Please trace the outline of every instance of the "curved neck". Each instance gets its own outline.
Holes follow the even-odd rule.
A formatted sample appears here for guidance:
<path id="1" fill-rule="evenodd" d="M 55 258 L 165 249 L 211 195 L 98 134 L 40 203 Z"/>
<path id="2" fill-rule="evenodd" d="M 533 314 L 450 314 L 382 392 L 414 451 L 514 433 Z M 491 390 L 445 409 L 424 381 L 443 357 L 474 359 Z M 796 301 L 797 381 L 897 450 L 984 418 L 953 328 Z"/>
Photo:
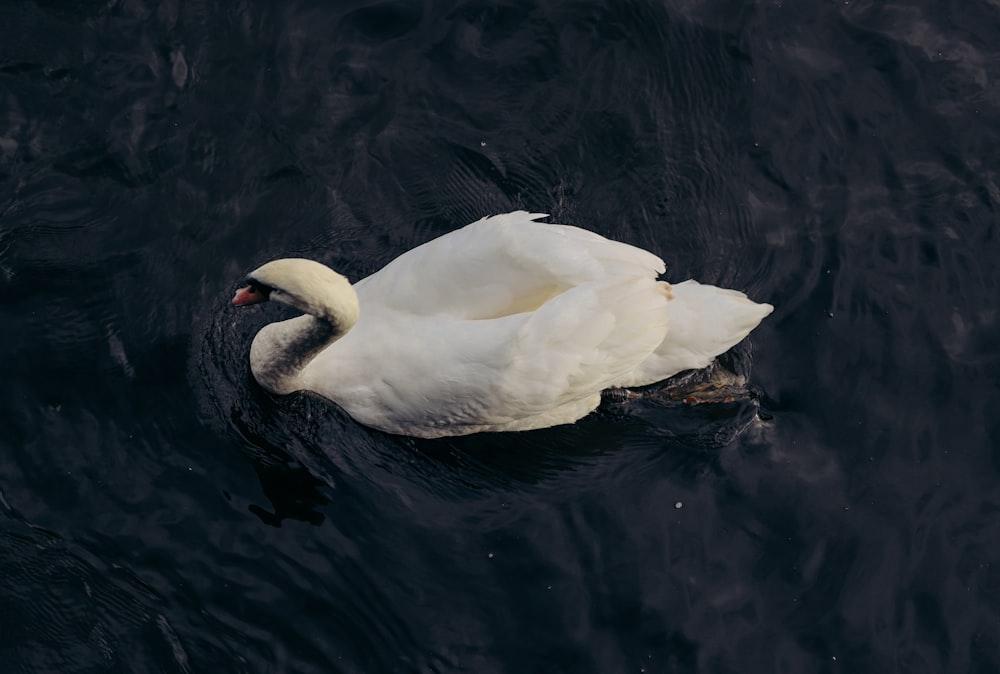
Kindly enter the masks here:
<path id="1" fill-rule="evenodd" d="M 262 387 L 275 394 L 284 395 L 303 388 L 300 382 L 303 369 L 317 355 L 329 345 L 344 335 L 352 325 L 343 326 L 329 319 L 308 315 L 303 315 L 291 319 L 266 325 L 258 333 L 252 343 L 250 355 L 251 369 L 255 378 Z"/>

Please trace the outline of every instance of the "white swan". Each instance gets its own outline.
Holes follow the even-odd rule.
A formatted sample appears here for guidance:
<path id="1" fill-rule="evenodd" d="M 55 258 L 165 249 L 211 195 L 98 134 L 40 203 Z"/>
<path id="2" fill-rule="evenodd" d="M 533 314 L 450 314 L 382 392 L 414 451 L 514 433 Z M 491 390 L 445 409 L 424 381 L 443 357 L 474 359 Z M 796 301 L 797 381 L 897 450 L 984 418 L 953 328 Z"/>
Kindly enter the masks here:
<path id="1" fill-rule="evenodd" d="M 428 438 L 481 432 L 529 430 L 574 422 L 598 407 L 602 389 L 652 384 L 684 370 L 701 368 L 745 337 L 774 307 L 752 302 L 743 293 L 688 281 L 673 285 L 655 280 L 665 263 L 652 253 L 570 226 L 534 222 L 545 215 L 520 211 L 483 219 L 404 253 L 378 272 L 354 284 L 318 262 L 301 259 L 278 259 L 253 271 L 231 301 L 238 307 L 272 299 L 295 307 L 307 315 L 267 325 L 254 338 L 250 353 L 251 372 L 262 387 L 277 395 L 307 389 L 333 400 L 361 424 L 392 433 Z"/>

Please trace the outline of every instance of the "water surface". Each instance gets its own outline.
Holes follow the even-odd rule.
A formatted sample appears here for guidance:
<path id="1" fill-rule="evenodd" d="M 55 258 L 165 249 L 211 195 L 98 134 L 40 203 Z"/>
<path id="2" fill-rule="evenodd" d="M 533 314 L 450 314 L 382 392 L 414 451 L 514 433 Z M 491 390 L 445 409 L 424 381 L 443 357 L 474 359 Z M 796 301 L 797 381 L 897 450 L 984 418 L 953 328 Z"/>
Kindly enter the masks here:
<path id="1" fill-rule="evenodd" d="M 1000 670 L 1000 497 L 997 203 L 999 26 L 991 3 L 672 2 L 23 2 L 0 8 L 0 341 L 5 385 L 0 398 L 0 656 L 10 672 L 987 672 Z M 282 311 L 236 312 L 227 302 L 242 274 L 274 256 L 309 256 L 359 279 L 415 245 L 490 213 L 526 208 L 658 252 L 670 276 L 736 287 L 777 309 L 730 358 L 760 392 L 761 408 L 682 409 L 647 404 L 601 411 L 575 425 L 529 433 L 417 442 L 368 430 L 319 397 L 269 398 L 251 381 L 245 357 L 254 331 Z"/>

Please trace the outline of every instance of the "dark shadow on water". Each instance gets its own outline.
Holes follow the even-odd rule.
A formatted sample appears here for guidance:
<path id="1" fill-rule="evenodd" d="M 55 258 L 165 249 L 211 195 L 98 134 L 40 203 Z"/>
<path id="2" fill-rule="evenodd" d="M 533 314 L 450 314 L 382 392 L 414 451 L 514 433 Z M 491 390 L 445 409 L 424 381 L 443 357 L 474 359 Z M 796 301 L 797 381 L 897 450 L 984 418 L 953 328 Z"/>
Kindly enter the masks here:
<path id="1" fill-rule="evenodd" d="M 252 412 L 246 412 L 240 407 L 234 407 L 230 419 L 230 427 L 243 451 L 247 452 L 265 494 L 270 502 L 270 509 L 254 504 L 249 505 L 249 510 L 269 526 L 280 526 L 284 519 L 298 520 L 315 525 L 321 525 L 326 517 L 318 510 L 332 501 L 326 492 L 334 487 L 330 479 L 323 479 L 301 461 L 291 449 L 298 442 L 293 432 L 288 432 L 283 424 L 271 424 L 265 423 L 276 405 L 261 391 L 251 395 Z"/>
<path id="2" fill-rule="evenodd" d="M 239 445 L 247 452 L 271 506 L 251 505 L 250 510 L 266 524 L 279 527 L 286 518 L 321 525 L 326 507 L 351 508 L 351 493 L 361 489 L 358 502 L 371 497 L 370 491 L 410 492 L 415 485 L 435 500 L 465 502 L 511 492 L 520 493 L 551 482 L 572 478 L 573 472 L 591 469 L 600 462 L 620 463 L 613 457 L 630 452 L 627 463 L 668 462 L 669 469 L 685 481 L 695 481 L 707 471 L 718 471 L 718 453 L 758 417 L 756 400 L 696 405 L 666 405 L 653 399 L 607 405 L 575 424 L 519 433 L 487 433 L 428 440 L 386 434 L 360 426 L 335 405 L 315 394 L 302 393 L 282 398 L 273 397 L 249 385 L 247 404 L 234 406 L 229 422 Z"/>

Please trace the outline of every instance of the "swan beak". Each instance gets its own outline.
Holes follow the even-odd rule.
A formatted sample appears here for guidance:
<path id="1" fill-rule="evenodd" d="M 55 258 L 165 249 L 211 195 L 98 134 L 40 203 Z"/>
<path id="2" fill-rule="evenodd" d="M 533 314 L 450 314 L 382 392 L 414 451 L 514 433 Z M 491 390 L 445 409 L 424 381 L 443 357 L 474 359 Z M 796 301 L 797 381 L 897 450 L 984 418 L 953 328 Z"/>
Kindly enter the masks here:
<path id="1" fill-rule="evenodd" d="M 266 293 L 262 292 L 257 288 L 252 285 L 248 285 L 237 290 L 232 299 L 232 304 L 236 306 L 244 306 L 263 302 L 267 301 L 268 297 Z"/>

